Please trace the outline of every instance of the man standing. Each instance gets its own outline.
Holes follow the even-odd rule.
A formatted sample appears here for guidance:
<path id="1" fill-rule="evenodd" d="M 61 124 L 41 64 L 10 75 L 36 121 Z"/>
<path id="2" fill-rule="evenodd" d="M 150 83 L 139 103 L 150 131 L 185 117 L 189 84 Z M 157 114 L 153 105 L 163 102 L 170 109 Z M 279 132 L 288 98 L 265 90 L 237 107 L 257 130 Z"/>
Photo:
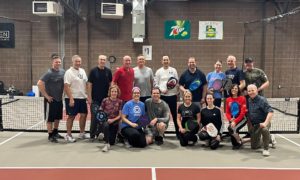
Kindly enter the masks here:
<path id="1" fill-rule="evenodd" d="M 71 133 L 73 125 L 73 122 L 75 118 L 78 113 L 80 114 L 79 124 L 80 130 L 79 139 L 85 139 L 90 137 L 85 133 L 85 129 L 87 113 L 87 107 L 86 100 L 87 96 L 86 91 L 86 85 L 88 80 L 84 69 L 80 68 L 82 61 L 81 57 L 77 55 L 73 55 L 72 60 L 73 66 L 68 69 L 65 74 L 64 79 L 64 89 L 66 94 L 65 103 L 66 107 L 66 111 L 68 115 L 67 124 L 67 133 L 65 138 L 67 142 L 76 142 L 75 138 L 72 137 Z"/>
<path id="2" fill-rule="evenodd" d="M 168 105 L 170 109 L 172 116 L 173 121 L 175 128 L 176 134 L 178 137 L 179 131 L 177 123 L 177 101 L 178 89 L 178 85 L 168 90 L 167 83 L 170 78 L 174 78 L 178 81 L 178 76 L 176 68 L 170 67 L 170 61 L 171 63 L 169 56 L 163 56 L 161 61 L 163 66 L 156 71 L 155 76 L 155 87 L 159 88 L 161 92 L 161 99 L 165 101 Z"/>
<path id="3" fill-rule="evenodd" d="M 271 142 L 271 138 L 270 134 L 269 129 L 271 126 L 271 121 L 273 114 L 273 110 L 265 98 L 259 95 L 258 94 L 258 90 L 255 84 L 249 84 L 247 88 L 248 93 L 249 97 L 248 102 L 248 120 L 249 118 L 252 126 L 250 129 L 251 139 L 251 147 L 252 149 L 256 149 L 260 148 L 261 144 L 261 136 L 262 138 L 263 146 L 263 150 L 262 155 L 264 156 L 268 156 L 270 155 L 269 148 L 269 143 Z"/>
<path id="4" fill-rule="evenodd" d="M 123 100 L 124 105 L 127 101 L 128 101 L 132 99 L 132 93 L 134 78 L 134 71 L 132 67 L 131 69 L 131 57 L 127 55 L 123 57 L 123 66 L 121 67 L 114 73 L 112 83 L 118 85 L 121 91 L 121 94 L 120 99 Z"/>
<path id="5" fill-rule="evenodd" d="M 238 84 L 239 86 L 240 91 L 244 91 L 243 90 L 245 87 L 245 79 L 244 74 L 242 70 L 236 66 L 236 57 L 232 55 L 229 55 L 227 58 L 227 62 L 228 70 L 225 71 L 225 74 L 227 79 L 231 79 L 233 85 L 234 84 Z M 226 91 L 224 91 L 224 95 L 226 98 L 229 97 L 229 93 Z"/>
<path id="6" fill-rule="evenodd" d="M 145 66 L 145 58 L 143 55 L 139 55 L 137 58 L 137 66 L 133 68 L 134 72 L 134 85 L 135 87 L 139 87 L 141 90 L 141 94 L 140 101 L 145 102 L 146 99 L 150 98 L 151 94 L 151 90 L 153 86 L 153 78 L 154 80 L 153 72 L 151 68 Z"/>
<path id="7" fill-rule="evenodd" d="M 90 72 L 88 79 L 87 87 L 88 97 L 88 102 L 91 106 L 91 112 L 93 112 L 92 109 L 94 107 L 98 107 L 100 106 L 103 99 L 107 97 L 108 93 L 108 90 L 112 80 L 112 73 L 110 69 L 106 67 L 105 68 L 106 59 L 107 61 L 107 56 L 103 55 L 99 55 L 98 60 L 98 66 L 92 69 Z M 94 115 L 95 114 L 91 113 L 91 117 L 90 132 L 91 139 L 94 139 L 96 135 L 96 122 L 94 119 Z"/>
<path id="8" fill-rule="evenodd" d="M 63 137 L 62 136 L 58 134 L 59 120 L 63 119 L 62 118 L 63 107 L 62 96 L 64 88 L 64 78 L 65 70 L 64 70 L 60 68 L 61 64 L 61 58 L 57 55 L 59 54 L 52 54 L 51 57 L 52 63 L 52 67 L 38 80 L 37 84 L 40 91 L 44 97 L 45 107 L 46 118 L 47 122 L 48 140 L 51 142 L 58 143 L 57 138 L 62 139 Z"/>
<path id="9" fill-rule="evenodd" d="M 180 87 L 180 89 L 182 92 L 183 93 L 188 90 L 192 92 L 192 102 L 194 102 L 199 105 L 200 109 L 201 107 L 201 105 L 205 103 L 205 100 L 204 100 L 207 90 L 207 82 L 205 74 L 199 69 L 196 66 L 196 61 L 195 57 L 190 57 L 188 60 L 188 68 L 181 76 L 179 81 Z"/>
<path id="10" fill-rule="evenodd" d="M 152 98 L 147 99 L 145 103 L 147 114 L 150 121 L 150 123 L 148 127 L 153 135 L 156 144 L 159 145 L 163 144 L 163 139 L 164 133 L 167 129 L 170 118 L 170 110 L 168 104 L 164 101 L 160 99 L 160 90 L 157 88 L 153 88 L 152 91 Z"/>
<path id="11" fill-rule="evenodd" d="M 264 95 L 263 92 L 263 90 L 269 87 L 269 81 L 264 71 L 258 68 L 255 68 L 254 65 L 253 59 L 250 57 L 249 57 L 245 59 L 244 63 L 245 69 L 244 74 L 245 72 L 245 77 L 246 87 L 251 84 L 255 84 L 257 86 L 258 90 L 258 94 L 262 96 Z"/>

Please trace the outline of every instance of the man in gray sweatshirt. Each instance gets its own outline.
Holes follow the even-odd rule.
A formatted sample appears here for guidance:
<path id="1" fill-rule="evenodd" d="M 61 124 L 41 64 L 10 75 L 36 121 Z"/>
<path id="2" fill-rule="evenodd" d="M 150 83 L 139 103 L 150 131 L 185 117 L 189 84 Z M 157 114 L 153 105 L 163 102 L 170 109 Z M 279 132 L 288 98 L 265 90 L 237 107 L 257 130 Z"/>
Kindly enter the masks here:
<path id="1" fill-rule="evenodd" d="M 163 144 L 163 137 L 164 133 L 167 129 L 170 118 L 170 110 L 168 104 L 164 101 L 160 99 L 160 92 L 159 88 L 153 88 L 151 92 L 151 98 L 147 99 L 145 102 L 146 109 L 148 117 L 150 121 L 149 126 L 148 124 L 147 129 L 152 133 L 156 144 L 159 145 Z"/>

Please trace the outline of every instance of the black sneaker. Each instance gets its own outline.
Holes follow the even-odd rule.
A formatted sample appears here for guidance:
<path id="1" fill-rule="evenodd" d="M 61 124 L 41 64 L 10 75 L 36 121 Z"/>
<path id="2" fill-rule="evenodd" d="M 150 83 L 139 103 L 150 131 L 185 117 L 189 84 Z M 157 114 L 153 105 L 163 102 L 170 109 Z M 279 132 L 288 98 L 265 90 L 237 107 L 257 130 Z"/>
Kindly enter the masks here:
<path id="1" fill-rule="evenodd" d="M 241 143 L 239 143 L 231 148 L 234 150 L 242 149 L 240 148 L 244 145 Z"/>
<path id="2" fill-rule="evenodd" d="M 163 138 L 164 137 L 158 136 L 156 137 L 155 138 L 155 143 L 158 145 L 162 145 L 164 143 Z"/>
<path id="3" fill-rule="evenodd" d="M 58 139 L 57 141 L 56 137 L 52 136 L 48 138 L 49 141 L 53 143 L 58 143 Z"/>
<path id="4" fill-rule="evenodd" d="M 53 136 L 57 139 L 64 139 L 64 137 L 62 136 L 58 133 Z"/>

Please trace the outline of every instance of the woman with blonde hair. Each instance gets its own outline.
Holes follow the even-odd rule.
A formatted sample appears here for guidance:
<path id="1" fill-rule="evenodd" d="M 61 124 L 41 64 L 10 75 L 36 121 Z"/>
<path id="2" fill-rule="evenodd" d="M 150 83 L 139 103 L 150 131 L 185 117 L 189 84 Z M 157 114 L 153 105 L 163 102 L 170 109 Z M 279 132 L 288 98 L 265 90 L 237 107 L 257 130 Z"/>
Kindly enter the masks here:
<path id="1" fill-rule="evenodd" d="M 192 102 L 192 93 L 188 90 L 183 93 L 183 103 L 179 106 L 178 111 L 177 117 L 177 121 L 179 129 L 179 138 L 181 146 L 194 145 L 197 141 L 197 136 L 196 136 L 199 130 L 200 118 L 200 110 L 199 106 Z"/>

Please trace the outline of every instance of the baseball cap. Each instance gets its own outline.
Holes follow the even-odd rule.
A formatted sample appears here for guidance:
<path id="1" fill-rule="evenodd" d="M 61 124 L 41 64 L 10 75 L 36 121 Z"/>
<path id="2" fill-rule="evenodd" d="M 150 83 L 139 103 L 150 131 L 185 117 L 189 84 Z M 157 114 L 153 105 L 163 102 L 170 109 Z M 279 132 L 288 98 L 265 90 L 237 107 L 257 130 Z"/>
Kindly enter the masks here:
<path id="1" fill-rule="evenodd" d="M 253 62 L 253 58 L 249 57 L 248 57 L 246 58 L 245 59 L 245 63 L 252 63 Z"/>

